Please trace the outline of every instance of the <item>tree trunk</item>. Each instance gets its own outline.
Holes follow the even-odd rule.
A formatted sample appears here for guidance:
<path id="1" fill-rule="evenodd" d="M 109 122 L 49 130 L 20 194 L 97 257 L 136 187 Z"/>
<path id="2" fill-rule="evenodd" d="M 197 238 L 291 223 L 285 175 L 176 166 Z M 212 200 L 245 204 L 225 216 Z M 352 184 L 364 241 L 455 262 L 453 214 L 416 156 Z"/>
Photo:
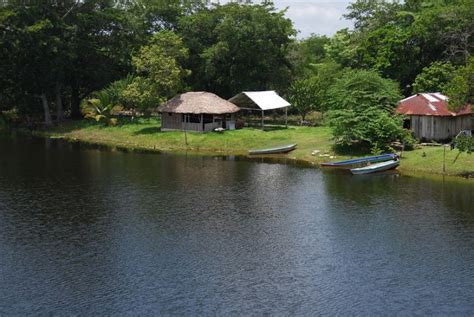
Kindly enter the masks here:
<path id="1" fill-rule="evenodd" d="M 50 125 L 52 124 L 51 116 L 50 114 L 49 107 L 46 95 L 45 93 L 42 93 L 40 97 L 41 97 L 42 102 L 43 106 L 44 114 L 45 125 L 49 126 Z"/>
<path id="2" fill-rule="evenodd" d="M 56 104 L 57 118 L 57 122 L 62 122 L 64 119 L 64 114 L 62 101 L 61 96 L 61 86 L 60 84 L 56 84 L 56 92 L 55 90 L 56 98 Z"/>
<path id="3" fill-rule="evenodd" d="M 0 121 L 4 121 L 4 126 L 9 132 L 10 128 L 10 123 L 9 121 L 3 112 L 3 111 L 0 110 Z M 1 126 L 1 122 L 0 122 L 0 126 Z"/>
<path id="4" fill-rule="evenodd" d="M 74 87 L 73 86 L 71 93 L 71 118 L 74 119 L 79 119 L 82 117 L 80 109 L 80 100 L 78 88 Z"/>

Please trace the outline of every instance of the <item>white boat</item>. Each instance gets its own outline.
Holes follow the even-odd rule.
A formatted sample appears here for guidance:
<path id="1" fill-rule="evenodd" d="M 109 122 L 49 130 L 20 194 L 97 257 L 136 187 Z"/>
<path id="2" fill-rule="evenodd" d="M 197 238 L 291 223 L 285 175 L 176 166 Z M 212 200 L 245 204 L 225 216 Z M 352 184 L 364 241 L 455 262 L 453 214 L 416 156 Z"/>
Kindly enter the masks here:
<path id="1" fill-rule="evenodd" d="M 250 155 L 272 154 L 285 153 L 289 152 L 295 149 L 297 145 L 298 144 L 288 144 L 290 145 L 285 145 L 277 147 L 265 149 L 254 150 L 250 150 L 248 151 Z"/>
<path id="2" fill-rule="evenodd" d="M 387 161 L 373 164 L 363 167 L 351 169 L 352 174 L 358 175 L 362 174 L 366 174 L 384 171 L 397 168 L 399 166 L 400 162 L 399 160 L 389 160 L 391 161 Z"/>

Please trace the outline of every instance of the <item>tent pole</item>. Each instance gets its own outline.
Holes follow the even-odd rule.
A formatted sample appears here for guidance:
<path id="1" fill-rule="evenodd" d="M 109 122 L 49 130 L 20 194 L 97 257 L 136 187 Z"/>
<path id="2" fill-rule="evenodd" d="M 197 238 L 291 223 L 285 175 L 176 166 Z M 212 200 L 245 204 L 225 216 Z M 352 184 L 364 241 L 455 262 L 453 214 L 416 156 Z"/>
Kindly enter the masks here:
<path id="1" fill-rule="evenodd" d="M 285 125 L 287 129 L 288 127 L 288 107 L 285 107 Z"/>
<path id="2" fill-rule="evenodd" d="M 261 125 L 262 130 L 264 130 L 264 110 L 262 110 L 262 114 Z"/>

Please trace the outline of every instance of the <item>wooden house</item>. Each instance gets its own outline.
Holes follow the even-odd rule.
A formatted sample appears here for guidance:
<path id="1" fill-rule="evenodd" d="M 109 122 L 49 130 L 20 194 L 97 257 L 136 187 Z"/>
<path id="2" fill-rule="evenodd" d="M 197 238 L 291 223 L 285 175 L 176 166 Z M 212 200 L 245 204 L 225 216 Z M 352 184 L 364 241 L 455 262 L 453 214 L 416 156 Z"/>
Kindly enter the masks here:
<path id="1" fill-rule="evenodd" d="M 467 105 L 457 112 L 451 111 L 448 106 L 448 97 L 439 93 L 420 93 L 404 99 L 399 102 L 396 112 L 407 117 L 404 123 L 404 127 L 413 131 L 415 137 L 422 140 L 433 140 L 438 141 L 447 140 L 453 138 L 462 130 L 470 130 L 474 129 L 474 116 L 471 105 Z"/>
<path id="2" fill-rule="evenodd" d="M 157 111 L 161 113 L 161 131 L 184 130 L 188 130 L 202 132 L 211 131 L 217 128 L 235 129 L 235 113 L 239 111 L 238 107 L 232 103 L 221 98 L 214 94 L 206 92 L 188 92 L 176 96 L 159 107 Z"/>

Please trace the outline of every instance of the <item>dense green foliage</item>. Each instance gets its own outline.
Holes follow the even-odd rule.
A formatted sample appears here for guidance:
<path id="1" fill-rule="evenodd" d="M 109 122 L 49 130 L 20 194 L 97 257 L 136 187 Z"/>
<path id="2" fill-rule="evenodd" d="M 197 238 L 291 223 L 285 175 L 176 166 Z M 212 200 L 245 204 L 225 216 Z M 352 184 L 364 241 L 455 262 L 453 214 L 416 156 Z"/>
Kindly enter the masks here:
<path id="1" fill-rule="evenodd" d="M 293 76 L 298 77 L 302 77 L 307 76 L 313 73 L 316 66 L 326 60 L 327 55 L 325 47 L 330 41 L 329 37 L 312 34 L 311 36 L 302 40 L 292 43 L 289 53 L 289 59 L 292 65 Z"/>
<path id="2" fill-rule="evenodd" d="M 413 85 L 413 93 L 428 92 L 439 92 L 446 93 L 446 87 L 454 77 L 455 67 L 451 63 L 447 62 L 434 62 L 428 67 L 423 68 L 422 72 L 417 76 Z"/>
<path id="3" fill-rule="evenodd" d="M 301 116 L 302 124 L 305 120 L 305 118 L 308 113 L 316 109 L 315 103 L 317 100 L 316 91 L 317 93 L 317 88 L 314 81 L 310 79 L 303 79 L 293 82 L 289 89 L 289 101 L 296 110 Z"/>
<path id="4" fill-rule="evenodd" d="M 136 54 L 132 56 L 132 63 L 135 69 L 136 76 L 123 92 L 123 96 L 127 100 L 127 104 L 131 105 L 136 109 L 145 112 L 172 97 L 179 92 L 184 90 L 184 80 L 191 72 L 182 66 L 188 57 L 188 50 L 183 44 L 181 38 L 171 31 L 162 31 L 153 35 L 149 43 L 141 47 Z"/>
<path id="5" fill-rule="evenodd" d="M 329 90 L 328 98 L 328 102 L 330 110 L 359 110 L 374 107 L 391 112 L 397 104 L 401 97 L 397 83 L 391 80 L 383 78 L 374 71 L 358 70 L 348 70 L 343 73 L 342 77 L 335 82 Z"/>
<path id="6" fill-rule="evenodd" d="M 395 106 L 401 98 L 397 84 L 390 80 L 381 77 L 373 71 L 357 70 L 346 71 L 330 89 L 328 97 L 329 111 L 329 122 L 338 143 L 350 146 L 356 144 L 369 147 L 375 153 L 388 148 L 390 142 L 397 140 L 404 140 L 407 134 L 402 128 L 402 118 L 393 114 Z"/>
<path id="7" fill-rule="evenodd" d="M 349 5 L 346 17 L 353 20 L 355 25 L 355 31 L 342 30 L 335 34 L 326 48 L 328 56 L 344 66 L 359 68 L 370 68 L 380 71 L 382 75 L 398 81 L 402 90 L 406 94 L 412 93 L 410 88 L 416 77 L 424 67 L 428 67 L 434 62 L 438 61 L 445 62 L 449 61 L 454 65 L 465 64 L 474 47 L 474 20 L 472 16 L 473 0 L 429 1 L 416 0 L 403 3 L 389 1 L 367 0 L 359 0 Z"/>
<path id="8" fill-rule="evenodd" d="M 284 12 L 277 12 L 271 3 L 260 5 L 231 3 L 224 5 L 209 5 L 207 0 L 176 0 L 172 1 L 152 0 L 125 1 L 97 0 L 51 2 L 46 0 L 32 1 L 26 6 L 23 1 L 10 0 L 0 3 L 0 58 L 1 62 L 0 79 L 0 110 L 18 109 L 23 116 L 42 116 L 47 125 L 55 118 L 51 116 L 54 109 L 59 122 L 66 114 L 73 118 L 80 116 L 80 100 L 92 97 L 93 93 L 130 74 L 134 80 L 119 93 L 127 107 L 142 111 L 155 106 L 175 94 L 188 89 L 212 91 L 226 98 L 242 90 L 257 90 L 277 88 L 285 90 L 290 79 L 292 67 L 287 54 L 295 32 L 291 21 L 284 17 Z"/>
<path id="9" fill-rule="evenodd" d="M 355 145 L 370 148 L 372 153 L 377 154 L 382 151 L 390 149 L 390 142 L 398 140 L 405 142 L 410 140 L 408 133 L 402 127 L 402 118 L 399 116 L 394 116 L 388 112 L 375 107 L 363 109 L 359 111 L 354 109 L 346 110 L 337 110 L 329 112 L 329 119 L 330 125 L 333 129 L 333 134 L 336 139 L 337 143 L 344 145 L 351 146 Z"/>
<path id="10" fill-rule="evenodd" d="M 474 101 L 473 77 L 474 21 L 473 15 L 474 0 L 413 0 L 399 1 L 353 0 L 344 16 L 354 22 L 354 30 L 342 29 L 330 37 L 314 34 L 304 39 L 296 39 L 297 32 L 283 11 L 277 11 L 271 1 L 232 1 L 221 4 L 203 0 L 147 0 L 125 1 L 99 0 L 31 1 L 7 0 L 0 3 L 0 112 L 5 122 L 11 113 L 25 122 L 40 121 L 48 125 L 57 120 L 81 117 L 80 105 L 83 100 L 83 114 L 96 119 L 114 116 L 112 109 L 130 109 L 133 114 L 146 113 L 179 92 L 206 90 L 226 98 L 245 90 L 276 90 L 294 103 L 293 114 L 298 113 L 304 118 L 309 111 L 329 112 L 334 134 L 341 142 L 369 144 L 375 151 L 386 147 L 389 142 L 403 137 L 400 119 L 392 112 L 399 99 L 412 93 L 442 91 L 450 97 L 450 106 L 456 110 Z"/>
<path id="11" fill-rule="evenodd" d="M 469 154 L 473 152 L 474 152 L 474 138 L 473 136 L 469 136 L 464 135 L 457 137 L 455 141 L 456 147 L 460 152 L 465 152 Z"/>
<path id="12" fill-rule="evenodd" d="M 462 108 L 467 104 L 474 104 L 474 57 L 471 57 L 468 62 L 466 66 L 461 67 L 454 73 L 453 78 L 446 88 L 447 95 L 449 96 L 449 106 L 454 110 L 458 110 Z"/>
<path id="13" fill-rule="evenodd" d="M 272 4 L 253 5 L 253 6 L 230 3 L 226 5 L 218 5 L 208 10 L 201 10 L 195 14 L 183 17 L 180 21 L 178 30 L 190 52 L 189 67 L 192 71 L 189 83 L 195 90 L 206 90 L 214 92 L 221 96 L 228 98 L 244 90 L 286 89 L 290 73 L 290 65 L 287 55 L 292 38 L 295 32 L 291 21 L 284 17 L 284 12 L 276 12 Z"/>

